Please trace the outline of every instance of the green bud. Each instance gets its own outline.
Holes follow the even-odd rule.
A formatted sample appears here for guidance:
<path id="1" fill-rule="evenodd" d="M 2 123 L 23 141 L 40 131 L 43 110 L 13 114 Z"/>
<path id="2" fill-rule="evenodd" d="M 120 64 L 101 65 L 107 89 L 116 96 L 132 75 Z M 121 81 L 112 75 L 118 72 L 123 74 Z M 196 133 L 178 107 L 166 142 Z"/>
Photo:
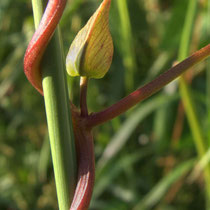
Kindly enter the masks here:
<path id="1" fill-rule="evenodd" d="M 109 29 L 109 12 L 111 0 L 104 0 L 96 11 L 86 24 L 80 31 L 75 38 L 70 47 L 66 60 L 66 65 L 67 71 L 70 76 L 85 76 L 91 78 L 102 78 L 106 74 L 109 69 L 112 62 L 113 52 L 113 43 L 111 35 Z"/>

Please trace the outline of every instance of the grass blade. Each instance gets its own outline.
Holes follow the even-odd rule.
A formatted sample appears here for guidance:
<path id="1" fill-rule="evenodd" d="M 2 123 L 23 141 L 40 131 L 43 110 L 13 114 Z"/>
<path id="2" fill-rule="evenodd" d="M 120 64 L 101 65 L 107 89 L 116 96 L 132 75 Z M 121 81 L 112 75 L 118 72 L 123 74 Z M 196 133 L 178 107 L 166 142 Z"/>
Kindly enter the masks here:
<path id="1" fill-rule="evenodd" d="M 173 183 L 175 182 L 181 177 L 189 171 L 194 165 L 195 161 L 194 160 L 190 160 L 180 164 L 174 169 L 165 177 L 143 198 L 135 207 L 134 210 L 142 210 L 146 209 L 151 208 L 159 201 L 161 200 L 161 199 Z"/>
<path id="2" fill-rule="evenodd" d="M 204 156 L 207 151 L 207 147 L 198 118 L 194 104 L 191 94 L 190 88 L 185 79 L 183 75 L 180 78 L 180 92 L 181 96 L 185 109 L 188 120 L 191 130 L 191 131 L 197 151 L 200 159 Z M 184 59 L 188 56 L 191 37 L 195 15 L 196 13 L 197 1 L 189 1 L 188 8 L 186 15 L 184 26 L 181 39 L 179 50 L 178 60 L 180 61 Z M 207 209 L 209 209 L 210 207 L 210 167 L 209 165 L 205 167 L 204 174 L 204 175 L 206 183 L 206 187 L 207 195 L 206 193 L 207 203 Z"/>

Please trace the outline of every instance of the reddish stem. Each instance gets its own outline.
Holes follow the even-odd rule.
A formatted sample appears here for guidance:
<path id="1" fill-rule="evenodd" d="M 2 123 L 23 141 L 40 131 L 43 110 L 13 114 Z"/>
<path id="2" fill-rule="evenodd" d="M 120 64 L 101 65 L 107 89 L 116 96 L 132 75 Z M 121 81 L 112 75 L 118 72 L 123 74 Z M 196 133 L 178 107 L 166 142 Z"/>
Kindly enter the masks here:
<path id="1" fill-rule="evenodd" d="M 76 188 L 75 194 L 70 209 L 75 210 L 83 210 L 88 209 L 92 193 L 93 186 L 94 182 L 94 160 L 93 141 L 91 131 L 90 129 L 86 129 L 81 117 L 77 115 L 77 111 L 72 107 L 72 113 L 75 139 L 76 143 L 77 160 L 78 170 L 78 182 Z M 26 51 L 24 59 L 24 71 L 28 79 L 35 88 L 43 95 L 42 84 L 42 77 L 41 73 L 40 64 L 42 57 L 47 45 L 50 40 L 59 21 L 64 9 L 66 4 L 66 0 L 49 0 L 49 1 L 44 14 L 38 28 L 35 33 Z M 86 90 L 84 85 L 82 92 L 85 96 L 82 96 L 82 107 L 85 106 L 82 109 L 82 115 L 87 115 L 87 107 L 83 100 L 87 101 L 86 100 Z"/>
<path id="2" fill-rule="evenodd" d="M 163 74 L 148 84 L 131 93 L 131 94 L 102 112 L 96 113 L 89 116 L 88 115 L 86 100 L 86 96 L 87 86 L 85 85 L 81 87 L 81 117 L 72 107 L 72 113 L 77 154 L 78 166 L 78 181 L 74 197 L 70 209 L 84 210 L 88 208 L 92 193 L 94 181 L 94 161 L 93 140 L 90 127 L 91 128 L 106 121 L 110 120 L 124 112 L 144 99 L 148 97 L 177 77 L 182 73 L 194 65 L 202 60 L 210 54 L 210 44 L 204 48 L 198 51 L 193 55 L 187 59 Z M 24 60 L 24 70 L 28 79 L 35 88 L 43 95 L 42 86 L 42 78 L 40 68 L 41 59 L 48 43 L 51 38 L 65 7 L 66 0 L 49 0 L 48 4 L 41 22 L 30 43 L 27 49 Z"/>
<path id="3" fill-rule="evenodd" d="M 78 180 L 73 200 L 71 205 L 70 210 L 84 210 L 88 209 L 88 208 L 91 198 L 94 185 L 95 173 L 94 147 L 93 138 L 92 134 L 90 129 L 86 129 L 84 125 L 83 120 L 77 111 L 74 111 L 74 107 L 72 110 L 73 125 L 75 138 L 76 149 L 77 153 L 78 171 Z"/>
<path id="4" fill-rule="evenodd" d="M 143 100 L 149 97 L 153 94 L 160 90 L 160 89 L 179 76 L 184 72 L 210 55 L 210 44 L 203 48 L 194 53 L 194 54 L 162 74 L 158 77 L 149 83 L 138 89 L 115 104 L 104 110 L 100 112 L 91 114 L 91 115 L 87 117 L 86 121 L 86 125 L 89 127 L 93 127 L 103 123 L 107 121 L 111 120 L 116 117 L 125 112 Z"/>
<path id="5" fill-rule="evenodd" d="M 40 66 L 41 59 L 46 48 L 52 36 L 61 17 L 66 4 L 66 0 L 49 0 L 47 6 L 40 23 L 29 44 L 25 54 L 24 61 L 24 71 L 28 79 L 33 86 L 43 95 L 42 84 L 42 77 L 41 73 Z"/>

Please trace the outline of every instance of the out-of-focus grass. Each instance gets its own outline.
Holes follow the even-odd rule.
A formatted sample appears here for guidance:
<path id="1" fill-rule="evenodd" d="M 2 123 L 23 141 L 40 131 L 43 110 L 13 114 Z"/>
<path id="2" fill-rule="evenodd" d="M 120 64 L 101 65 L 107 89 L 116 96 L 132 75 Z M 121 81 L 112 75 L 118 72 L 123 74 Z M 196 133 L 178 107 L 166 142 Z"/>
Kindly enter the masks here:
<path id="1" fill-rule="evenodd" d="M 209 146 L 206 142 L 206 140 L 201 128 L 195 104 L 192 96 L 190 87 L 188 83 L 190 83 L 191 79 L 187 81 L 186 77 L 185 77 L 187 73 L 186 73 L 181 76 L 179 81 L 180 83 L 180 93 L 188 121 L 196 148 L 198 155 L 198 156 L 201 160 L 206 153 L 207 153 L 207 149 Z M 183 30 L 180 42 L 179 52 L 178 55 L 178 61 L 180 61 L 184 59 L 188 56 L 189 52 L 190 45 L 193 28 L 194 24 L 194 20 L 196 16 L 197 6 L 198 1 L 190 1 L 188 4 Z M 208 163 L 204 169 L 204 175 L 206 195 L 206 209 L 210 209 L 210 169 Z"/>
<path id="2" fill-rule="evenodd" d="M 145 209 L 177 209 L 184 210 L 205 208 L 205 189 L 201 167 L 200 176 L 191 177 L 197 168 L 192 169 L 198 161 L 189 125 L 185 119 L 179 123 L 181 132 L 177 139 L 172 141 L 172 134 L 175 129 L 175 122 L 178 114 L 177 83 L 173 82 L 162 91 L 136 107 L 127 114 L 120 117 L 95 129 L 96 177 L 95 190 L 90 209 L 137 209 L 141 201 Z M 33 27 L 31 1 L 5 0 L 0 2 L 0 96 L 0 209 L 57 209 L 57 205 L 53 173 L 47 141 L 47 131 L 43 99 L 30 85 L 23 74 L 22 63 L 24 51 L 33 33 Z M 188 0 L 167 1 L 145 0 L 131 0 L 117 1 L 113 0 L 110 17 L 110 26 L 113 37 L 115 48 L 113 63 L 110 70 L 103 80 L 90 80 L 88 99 L 90 111 L 97 111 L 113 103 L 135 88 L 150 80 L 171 66 L 176 59 L 187 7 Z M 68 2 L 61 24 L 61 29 L 64 42 L 64 51 L 67 52 L 70 44 L 76 34 L 85 23 L 99 4 L 100 0 L 75 0 Z M 194 98 L 202 130 L 208 142 L 210 142 L 209 129 L 209 68 L 209 62 L 205 62 L 193 70 L 195 76 L 191 84 L 192 94 Z M 198 1 L 198 8 L 192 40 L 193 50 L 200 48 L 209 42 L 209 0 Z M 70 79 L 71 92 L 74 102 L 78 105 L 78 79 Z M 132 67 L 126 65 L 126 61 L 129 57 L 132 61 Z M 122 14 L 126 8 L 126 14 Z M 130 81 L 124 82 L 130 77 Z M 129 75 L 132 68 L 134 71 Z"/>

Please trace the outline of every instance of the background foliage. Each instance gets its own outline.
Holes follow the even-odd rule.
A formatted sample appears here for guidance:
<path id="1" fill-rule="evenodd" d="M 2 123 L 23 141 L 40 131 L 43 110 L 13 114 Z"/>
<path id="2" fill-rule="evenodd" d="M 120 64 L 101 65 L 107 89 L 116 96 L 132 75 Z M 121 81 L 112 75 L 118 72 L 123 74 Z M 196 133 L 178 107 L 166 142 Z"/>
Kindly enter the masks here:
<path id="1" fill-rule="evenodd" d="M 122 209 L 155 209 L 170 210 L 205 209 L 205 185 L 202 174 L 202 170 L 208 162 L 210 157 L 210 151 L 200 162 L 199 160 L 182 104 L 181 105 L 177 80 L 160 92 L 117 119 L 98 127 L 94 130 L 96 163 L 96 180 L 93 197 L 90 209 L 104 209 L 109 210 Z M 29 83 L 23 73 L 23 58 L 24 52 L 34 30 L 32 14 L 31 2 L 24 0 L 5 0 L 0 2 L 0 127 L 0 209 L 57 209 L 57 204 L 52 164 L 50 154 L 43 99 Z M 90 80 L 88 103 L 91 112 L 100 110 L 113 103 L 173 65 L 177 58 L 177 54 L 187 7 L 188 0 L 113 0 L 110 17 L 110 25 L 115 47 L 113 63 L 109 72 L 103 80 Z M 206 145 L 210 144 L 210 65 L 208 60 L 192 69 L 187 75 L 199 117 L 199 122 L 205 135 Z M 78 31 L 87 21 L 99 4 L 98 0 L 73 0 L 68 3 L 60 25 L 64 43 L 64 50 L 66 55 L 70 44 Z M 199 0 L 190 49 L 191 53 L 209 43 L 210 33 L 209 27 L 210 15 L 208 11 L 210 4 L 209 0 Z M 71 89 L 71 96 L 78 105 L 79 86 L 78 79 L 68 78 Z"/>

